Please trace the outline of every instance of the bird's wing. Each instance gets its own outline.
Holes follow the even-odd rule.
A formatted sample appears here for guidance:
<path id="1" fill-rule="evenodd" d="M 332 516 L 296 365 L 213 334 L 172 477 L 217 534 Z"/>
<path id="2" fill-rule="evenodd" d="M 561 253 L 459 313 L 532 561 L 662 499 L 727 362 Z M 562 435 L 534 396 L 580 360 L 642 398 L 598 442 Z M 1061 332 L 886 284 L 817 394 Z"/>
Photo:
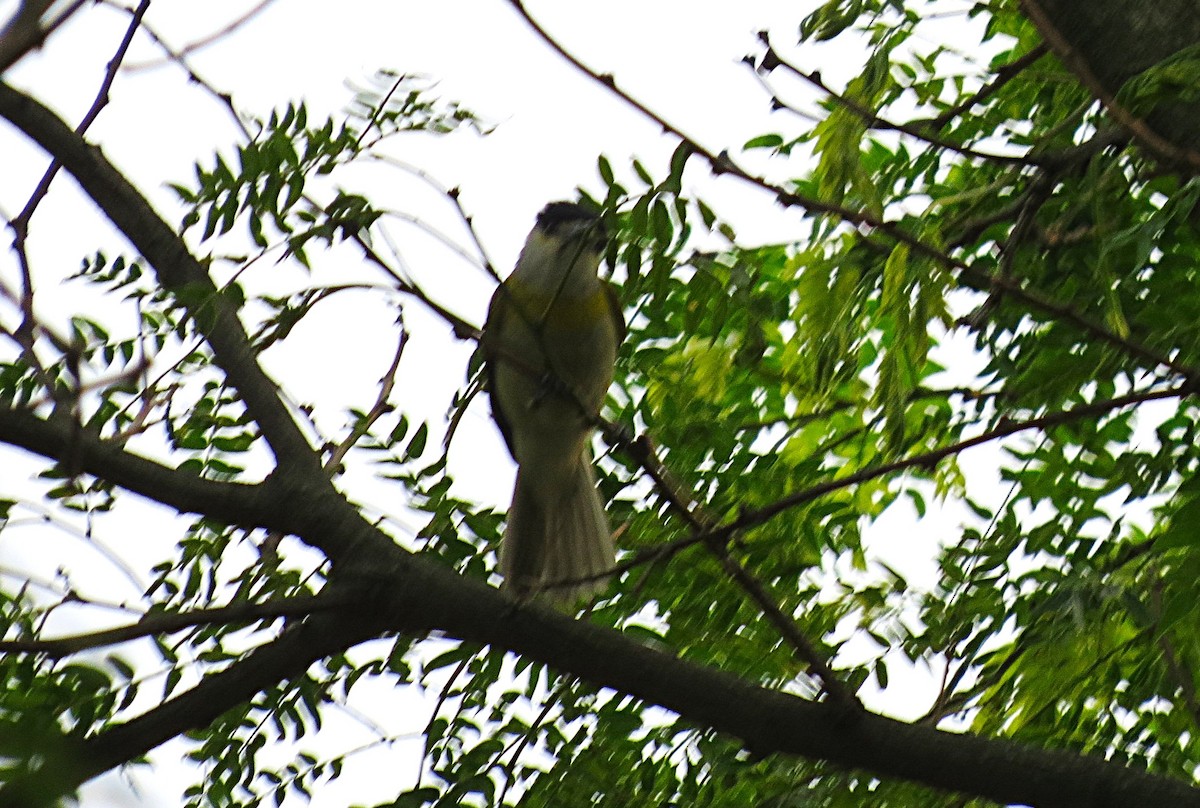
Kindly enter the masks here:
<path id="1" fill-rule="evenodd" d="M 480 343 L 483 350 L 485 365 L 485 385 L 488 391 L 494 419 L 498 426 L 511 454 L 515 457 L 514 446 L 511 428 L 501 406 L 497 392 L 496 378 L 497 366 L 501 360 L 499 356 L 500 350 L 498 339 L 507 310 L 508 302 L 508 290 L 501 284 L 494 293 L 491 299 Z"/>
<path id="2" fill-rule="evenodd" d="M 627 331 L 627 326 L 624 319 L 623 310 L 619 298 L 619 293 L 616 285 L 608 281 L 602 281 L 603 287 L 609 306 L 615 329 L 616 339 L 618 346 L 624 341 Z"/>

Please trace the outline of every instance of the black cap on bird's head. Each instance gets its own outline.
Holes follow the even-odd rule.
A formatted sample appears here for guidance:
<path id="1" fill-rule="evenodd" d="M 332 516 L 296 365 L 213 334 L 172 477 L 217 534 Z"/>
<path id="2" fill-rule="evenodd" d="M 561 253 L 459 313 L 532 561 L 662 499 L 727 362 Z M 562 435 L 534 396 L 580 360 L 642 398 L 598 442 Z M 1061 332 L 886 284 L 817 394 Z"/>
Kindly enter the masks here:
<path id="1" fill-rule="evenodd" d="M 594 238 L 594 248 L 598 251 L 603 251 L 607 241 L 607 231 L 598 213 L 577 203 L 562 201 L 548 203 L 538 215 L 536 228 L 549 236 L 557 235 L 567 237 L 576 234 L 586 233 Z"/>

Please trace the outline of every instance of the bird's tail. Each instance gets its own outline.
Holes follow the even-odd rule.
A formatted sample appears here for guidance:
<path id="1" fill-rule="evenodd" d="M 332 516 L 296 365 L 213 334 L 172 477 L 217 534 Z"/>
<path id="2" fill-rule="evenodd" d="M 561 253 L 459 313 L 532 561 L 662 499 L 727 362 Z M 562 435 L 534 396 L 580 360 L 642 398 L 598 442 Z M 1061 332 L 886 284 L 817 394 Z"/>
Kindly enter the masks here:
<path id="1" fill-rule="evenodd" d="M 615 562 L 615 549 L 604 509 L 596 487 L 595 471 L 587 454 L 568 471 L 519 468 L 500 557 L 505 590 L 523 599 L 538 595 L 558 604 L 571 605 L 605 588 L 608 580 L 600 574 L 612 568 Z M 563 582 L 591 579 L 568 585 Z"/>

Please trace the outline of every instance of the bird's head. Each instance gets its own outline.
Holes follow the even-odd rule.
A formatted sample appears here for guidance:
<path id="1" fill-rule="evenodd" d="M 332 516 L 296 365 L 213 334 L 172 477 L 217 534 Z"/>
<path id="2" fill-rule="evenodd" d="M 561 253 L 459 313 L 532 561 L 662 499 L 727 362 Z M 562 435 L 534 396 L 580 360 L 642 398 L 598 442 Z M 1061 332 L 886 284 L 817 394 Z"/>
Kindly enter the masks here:
<path id="1" fill-rule="evenodd" d="M 603 223 L 597 213 L 576 203 L 563 201 L 550 202 L 538 215 L 534 233 L 545 239 L 554 241 L 564 246 L 573 245 L 577 248 L 582 245 L 590 252 L 602 253 L 607 243 L 607 233 Z"/>

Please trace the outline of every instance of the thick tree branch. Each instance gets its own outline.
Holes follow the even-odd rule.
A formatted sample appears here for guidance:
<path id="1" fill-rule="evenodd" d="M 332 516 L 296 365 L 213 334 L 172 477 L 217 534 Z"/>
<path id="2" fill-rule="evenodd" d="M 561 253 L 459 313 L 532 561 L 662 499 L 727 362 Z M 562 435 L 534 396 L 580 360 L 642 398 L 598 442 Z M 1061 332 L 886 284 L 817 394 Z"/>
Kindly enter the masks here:
<path id="1" fill-rule="evenodd" d="M 1163 99 L 1143 117 L 1131 111 L 1116 98 L 1124 85 L 1131 79 L 1167 59 L 1200 45 L 1200 24 L 1193 0 L 1160 0 L 1146 5 L 1118 0 L 1021 0 L 1021 7 L 1062 62 L 1106 108 L 1113 118 L 1162 160 L 1193 173 L 1200 171 L 1200 105 L 1185 93 Z"/>
<path id="2" fill-rule="evenodd" d="M 187 730 L 203 726 L 260 691 L 303 671 L 309 664 L 390 630 L 417 632 L 440 630 L 462 640 L 508 649 L 584 679 L 671 709 L 687 720 L 738 737 L 753 753 L 801 755 L 1010 803 L 1044 806 L 1120 808 L 1131 805 L 1200 806 L 1200 791 L 1183 782 L 1141 772 L 1100 759 L 910 725 L 835 703 L 819 704 L 757 685 L 733 674 L 692 663 L 638 643 L 614 631 L 576 621 L 551 609 L 515 605 L 498 591 L 431 562 L 409 555 L 360 518 L 340 526 L 342 543 L 359 549 L 353 575 L 347 565 L 335 567 L 329 591 L 352 600 L 356 606 L 313 616 L 239 662 L 144 715 L 70 748 L 70 769 L 56 769 L 55 788 L 67 791 Z M 27 797 L 45 784 L 17 782 L 0 789 L 0 808 L 29 805 Z M 325 520 L 315 519 L 310 531 L 338 529 Z"/>
<path id="3" fill-rule="evenodd" d="M 1003 803 L 1045 806 L 1113 808 L 1143 805 L 1200 806 L 1200 792 L 1186 783 L 1150 775 L 1102 760 L 906 724 L 834 703 L 818 704 L 752 684 L 736 676 L 683 660 L 547 610 L 527 608 L 505 610 L 495 592 L 464 581 L 474 594 L 443 592 L 437 599 L 447 606 L 442 627 L 454 636 L 507 648 L 578 676 L 673 710 L 685 719 L 736 736 L 755 754 L 796 754 L 981 796 Z"/>
<path id="4" fill-rule="evenodd" d="M 0 32 L 0 75 L 29 52 L 38 48 L 53 31 L 81 8 L 85 4 L 85 0 L 74 0 L 53 19 L 43 22 L 42 17 L 54 4 L 54 0 L 21 0 L 19 7 L 9 21 Z"/>
<path id="5" fill-rule="evenodd" d="M 273 501 L 267 486 L 207 480 L 136 455 L 81 428 L 78 423 L 65 417 L 57 417 L 47 420 L 24 410 L 0 409 L 0 441 L 61 463 L 72 472 L 85 472 L 145 497 L 184 512 L 202 514 L 224 522 L 249 528 L 270 526 L 281 520 L 271 516 L 280 509 Z"/>
<path id="6" fill-rule="evenodd" d="M 285 460 L 292 471 L 319 472 L 319 460 L 279 397 L 275 383 L 262 370 L 238 316 L 235 303 L 217 290 L 203 265 L 189 252 L 185 243 L 117 169 L 102 154 L 38 101 L 4 83 L 0 83 L 0 114 L 60 162 L 112 222 L 153 266 L 162 285 L 185 303 L 198 328 L 213 349 L 215 359 L 238 391 L 278 459 Z"/>

